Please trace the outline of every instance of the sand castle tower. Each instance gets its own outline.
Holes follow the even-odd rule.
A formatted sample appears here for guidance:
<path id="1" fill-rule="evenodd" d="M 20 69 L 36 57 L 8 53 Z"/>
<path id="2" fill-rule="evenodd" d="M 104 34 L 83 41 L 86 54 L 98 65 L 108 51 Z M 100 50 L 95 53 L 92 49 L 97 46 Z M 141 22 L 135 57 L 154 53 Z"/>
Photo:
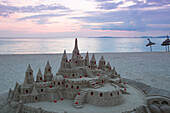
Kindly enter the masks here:
<path id="1" fill-rule="evenodd" d="M 29 84 L 33 84 L 34 82 L 33 71 L 30 65 L 31 64 L 29 64 L 27 69 L 25 73 L 25 79 L 27 79 L 27 83 Z"/>
<path id="2" fill-rule="evenodd" d="M 9 101 L 13 100 L 14 92 L 10 87 L 8 94 L 7 100 Z"/>
<path id="3" fill-rule="evenodd" d="M 89 56 L 87 51 L 85 59 L 85 66 L 89 66 L 90 65 L 89 62 Z"/>
<path id="4" fill-rule="evenodd" d="M 115 67 L 113 67 L 113 71 L 112 69 L 111 73 L 112 71 L 111 78 L 115 78 L 117 75 L 117 73 Z"/>
<path id="5" fill-rule="evenodd" d="M 38 73 L 37 74 L 36 81 L 39 82 L 43 82 L 43 79 L 41 70 L 39 69 Z"/>
<path id="6" fill-rule="evenodd" d="M 81 58 L 81 54 L 80 56 L 78 46 L 77 38 L 75 38 L 75 44 L 74 49 L 72 55 L 72 60 L 79 60 L 77 59 Z"/>
<path id="7" fill-rule="evenodd" d="M 20 87 L 18 83 L 16 81 L 16 85 L 14 89 L 14 95 L 13 100 L 14 102 L 18 102 L 19 100 L 19 95 Z"/>
<path id="8" fill-rule="evenodd" d="M 74 63 L 76 67 L 77 65 L 79 67 L 80 66 L 84 66 L 84 61 L 83 56 L 82 58 L 79 52 L 78 45 L 77 38 L 75 38 L 75 44 L 74 49 L 72 55 L 72 63 Z"/>
<path id="9" fill-rule="evenodd" d="M 96 61 L 94 53 L 93 54 L 93 55 L 91 59 L 90 64 L 91 69 L 96 69 L 97 68 Z"/>
<path id="10" fill-rule="evenodd" d="M 69 68 L 68 60 L 66 52 L 66 51 L 65 49 L 62 57 L 62 60 L 60 66 L 60 68 Z"/>
<path id="11" fill-rule="evenodd" d="M 24 82 L 21 86 L 21 94 L 26 94 L 30 93 L 30 88 L 27 81 L 26 77 L 25 76 Z"/>
<path id="12" fill-rule="evenodd" d="M 35 85 L 34 83 L 32 91 L 30 95 L 31 97 L 31 101 L 33 102 L 37 102 L 39 99 L 39 95 L 35 86 Z"/>
<path id="13" fill-rule="evenodd" d="M 106 66 L 106 67 L 110 73 L 111 69 L 112 71 L 110 63 L 108 62 Z"/>
<path id="14" fill-rule="evenodd" d="M 44 81 L 51 81 L 53 77 L 52 71 L 52 67 L 51 67 L 48 59 L 45 69 L 44 74 Z"/>
<path id="15" fill-rule="evenodd" d="M 105 60 L 103 56 L 102 56 L 99 62 L 99 69 L 105 70 L 106 66 L 105 64 Z"/>

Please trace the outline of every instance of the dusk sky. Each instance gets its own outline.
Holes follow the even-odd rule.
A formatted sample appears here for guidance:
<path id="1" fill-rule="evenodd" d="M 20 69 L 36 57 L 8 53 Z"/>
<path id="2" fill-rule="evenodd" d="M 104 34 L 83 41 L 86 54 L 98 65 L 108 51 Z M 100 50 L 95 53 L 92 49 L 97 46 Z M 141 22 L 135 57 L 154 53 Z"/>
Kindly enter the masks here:
<path id="1" fill-rule="evenodd" d="M 120 37 L 157 36 L 161 36 L 170 35 L 170 0 L 0 0 L 0 37 L 72 37 L 88 37 L 107 36 Z"/>

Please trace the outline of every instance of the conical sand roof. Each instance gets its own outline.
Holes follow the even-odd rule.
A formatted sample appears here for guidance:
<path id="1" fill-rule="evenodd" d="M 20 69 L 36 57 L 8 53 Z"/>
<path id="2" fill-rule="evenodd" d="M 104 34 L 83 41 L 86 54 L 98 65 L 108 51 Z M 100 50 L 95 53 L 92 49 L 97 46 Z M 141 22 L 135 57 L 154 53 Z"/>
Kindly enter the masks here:
<path id="1" fill-rule="evenodd" d="M 29 85 L 28 85 L 26 77 L 25 76 L 24 82 L 21 86 L 21 88 L 29 88 Z"/>
<path id="2" fill-rule="evenodd" d="M 51 67 L 48 59 L 46 66 L 47 67 Z"/>
<path id="3" fill-rule="evenodd" d="M 62 57 L 63 60 L 65 60 L 67 59 L 66 51 L 65 49 Z"/>
<path id="4" fill-rule="evenodd" d="M 28 72 L 32 71 L 32 69 L 29 63 L 27 70 L 25 71 Z"/>
<path id="5" fill-rule="evenodd" d="M 38 93 L 35 87 L 35 83 L 33 86 L 33 89 L 31 95 L 38 95 Z"/>
<path id="6" fill-rule="evenodd" d="M 92 61 L 96 61 L 94 53 L 93 54 L 91 60 Z"/>
<path id="7" fill-rule="evenodd" d="M 100 60 L 101 61 L 105 61 L 103 55 L 102 56 Z"/>
<path id="8" fill-rule="evenodd" d="M 108 61 L 107 66 L 107 67 L 111 67 L 110 63 Z"/>
<path id="9" fill-rule="evenodd" d="M 42 77 L 42 73 L 39 67 L 39 70 L 37 74 L 37 76 Z"/>
<path id="10" fill-rule="evenodd" d="M 77 38 L 75 38 L 75 45 L 74 50 L 78 50 L 78 45 Z"/>
<path id="11" fill-rule="evenodd" d="M 87 51 L 85 59 L 89 59 L 89 56 Z"/>

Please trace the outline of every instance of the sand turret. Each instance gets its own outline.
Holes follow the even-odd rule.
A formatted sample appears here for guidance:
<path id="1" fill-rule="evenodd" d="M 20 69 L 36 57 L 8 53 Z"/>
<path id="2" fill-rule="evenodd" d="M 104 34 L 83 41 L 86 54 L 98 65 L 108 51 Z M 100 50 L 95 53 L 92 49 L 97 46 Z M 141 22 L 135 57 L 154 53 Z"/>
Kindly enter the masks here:
<path id="1" fill-rule="evenodd" d="M 109 62 L 108 62 L 106 66 L 106 68 L 109 70 L 107 71 L 111 71 L 111 66 Z"/>
<path id="2" fill-rule="evenodd" d="M 34 80 L 33 71 L 30 65 L 31 64 L 29 64 L 27 69 L 25 73 L 26 75 L 25 76 L 27 80 L 28 84 L 33 84 L 34 82 Z"/>
<path id="3" fill-rule="evenodd" d="M 14 93 L 12 89 L 10 87 L 8 94 L 7 100 L 10 101 L 14 100 L 13 99 Z"/>
<path id="4" fill-rule="evenodd" d="M 112 71 L 111 78 L 115 78 L 117 75 L 117 73 L 115 67 L 113 67 Z"/>
<path id="5" fill-rule="evenodd" d="M 78 45 L 77 38 L 75 38 L 75 44 L 73 52 L 78 53 L 79 53 Z"/>
<path id="6" fill-rule="evenodd" d="M 39 67 L 39 70 L 37 74 L 36 81 L 39 82 L 43 82 L 42 72 L 41 71 Z"/>
<path id="7" fill-rule="evenodd" d="M 89 62 L 89 56 L 87 51 L 85 59 L 85 66 L 89 66 L 90 65 Z"/>
<path id="8" fill-rule="evenodd" d="M 44 80 L 47 81 L 51 81 L 53 76 L 52 71 L 52 69 L 50 65 L 49 60 L 48 60 L 45 68 L 44 75 Z"/>
<path id="9" fill-rule="evenodd" d="M 62 57 L 62 61 L 68 62 L 66 51 L 65 49 Z"/>
<path id="10" fill-rule="evenodd" d="M 105 70 L 106 66 L 105 64 L 105 60 L 103 56 L 102 56 L 99 62 L 99 69 Z"/>
<path id="11" fill-rule="evenodd" d="M 21 88 L 29 88 L 29 86 L 26 78 L 25 77 L 24 82 L 21 86 Z"/>
<path id="12" fill-rule="evenodd" d="M 21 86 L 21 94 L 28 94 L 30 91 L 30 87 L 28 83 L 26 78 L 25 77 L 24 82 Z"/>
<path id="13" fill-rule="evenodd" d="M 16 81 L 16 85 L 14 91 L 14 95 L 13 100 L 14 102 L 18 102 L 19 100 L 20 87 L 18 83 Z"/>
<path id="14" fill-rule="evenodd" d="M 35 86 L 35 85 L 34 83 L 33 88 L 31 94 L 30 94 L 32 99 L 31 100 L 35 102 L 39 100 L 39 96 L 37 95 L 39 95 Z"/>
<path id="15" fill-rule="evenodd" d="M 74 49 L 72 55 L 72 59 L 73 61 L 77 60 L 81 58 L 81 54 L 80 56 L 78 46 L 77 38 L 75 38 L 75 44 Z"/>
<path id="16" fill-rule="evenodd" d="M 93 54 L 90 62 L 90 66 L 92 70 L 93 69 L 97 68 L 96 61 L 94 53 Z"/>
<path id="17" fill-rule="evenodd" d="M 60 66 L 60 68 L 68 68 L 69 66 L 67 56 L 66 51 L 65 49 L 62 57 L 62 60 Z"/>

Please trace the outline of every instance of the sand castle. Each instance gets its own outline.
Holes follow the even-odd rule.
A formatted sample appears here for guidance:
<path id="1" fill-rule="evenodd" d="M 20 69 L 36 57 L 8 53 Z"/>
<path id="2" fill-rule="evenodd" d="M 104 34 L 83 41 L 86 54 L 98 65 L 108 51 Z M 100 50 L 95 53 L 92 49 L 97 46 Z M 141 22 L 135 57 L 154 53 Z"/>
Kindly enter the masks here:
<path id="1" fill-rule="evenodd" d="M 44 70 L 44 75 L 39 68 L 39 70 L 36 76 L 36 80 L 34 80 L 33 71 L 29 64 L 25 74 L 24 83 L 20 85 L 20 84 L 16 83 L 14 90 L 10 89 L 8 96 L 8 100 L 13 107 L 15 108 L 17 113 L 56 113 L 54 112 L 47 111 L 42 108 L 36 108 L 25 105 L 27 103 L 36 103 L 44 101 L 48 101 L 56 104 L 59 100 L 62 101 L 69 99 L 73 100 L 73 107 L 78 108 L 83 108 L 85 102 L 86 103 L 97 106 L 109 107 L 113 106 L 117 106 L 124 104 L 128 104 L 126 95 L 131 95 L 132 90 L 128 90 L 129 86 L 131 89 L 132 87 L 128 85 L 121 79 L 120 75 L 116 71 L 114 66 L 113 69 L 108 61 L 107 63 L 102 55 L 97 66 L 95 56 L 93 53 L 91 60 L 89 58 L 88 51 L 84 59 L 79 52 L 77 39 L 75 39 L 75 45 L 74 49 L 72 53 L 72 58 L 70 59 L 67 58 L 67 55 L 65 49 L 63 54 L 58 72 L 54 75 L 52 72 L 52 68 L 48 60 Z M 150 112 L 147 106 L 151 105 L 151 111 L 157 109 L 153 104 L 156 102 L 157 105 L 160 101 L 155 101 L 151 98 L 147 100 L 149 104 L 145 103 L 144 104 L 125 112 L 146 113 Z M 163 104 L 170 105 L 170 100 L 163 99 L 160 96 L 160 100 Z M 168 106 L 164 111 L 169 110 Z M 135 101 L 134 99 L 130 101 Z"/>

